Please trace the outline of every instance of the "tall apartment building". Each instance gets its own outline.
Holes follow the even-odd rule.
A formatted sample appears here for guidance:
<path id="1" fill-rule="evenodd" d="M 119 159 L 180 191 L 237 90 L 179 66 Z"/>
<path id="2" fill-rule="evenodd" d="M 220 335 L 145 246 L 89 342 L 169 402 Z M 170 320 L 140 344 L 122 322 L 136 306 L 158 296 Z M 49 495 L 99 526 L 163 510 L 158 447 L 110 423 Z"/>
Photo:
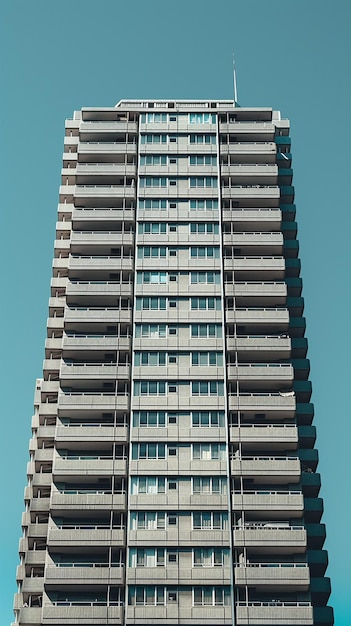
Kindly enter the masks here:
<path id="1" fill-rule="evenodd" d="M 229 101 L 121 101 L 113 108 L 84 108 L 67 121 L 43 378 L 37 381 L 20 554 L 14 623 L 22 626 L 182 624 L 216 626 L 328 626 L 333 624 L 332 609 L 327 606 L 331 583 L 325 576 L 327 559 L 317 463 L 305 328 L 292 177 L 289 122 L 270 108 L 240 108 Z"/>

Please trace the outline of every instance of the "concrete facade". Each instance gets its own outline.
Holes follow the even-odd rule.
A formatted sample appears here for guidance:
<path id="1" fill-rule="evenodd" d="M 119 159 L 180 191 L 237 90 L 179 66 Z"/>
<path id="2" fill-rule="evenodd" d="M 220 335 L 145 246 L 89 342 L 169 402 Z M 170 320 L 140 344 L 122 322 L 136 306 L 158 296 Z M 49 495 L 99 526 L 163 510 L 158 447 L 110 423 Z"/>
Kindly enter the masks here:
<path id="1" fill-rule="evenodd" d="M 333 612 L 327 605 L 330 592 L 323 526 L 311 398 L 292 177 L 289 122 L 270 108 L 241 108 L 228 101 L 121 101 L 113 108 L 84 108 L 67 121 L 43 376 L 36 385 L 20 554 L 14 625 L 40 626 L 129 624 L 255 626 L 332 626 Z"/>

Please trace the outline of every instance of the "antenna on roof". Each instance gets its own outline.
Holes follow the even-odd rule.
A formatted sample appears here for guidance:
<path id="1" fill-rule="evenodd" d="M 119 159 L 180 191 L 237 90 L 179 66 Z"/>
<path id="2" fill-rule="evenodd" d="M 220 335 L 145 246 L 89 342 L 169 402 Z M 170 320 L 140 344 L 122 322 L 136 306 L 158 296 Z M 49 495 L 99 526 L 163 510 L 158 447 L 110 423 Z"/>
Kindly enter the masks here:
<path id="1" fill-rule="evenodd" d="M 236 73 L 236 69 L 235 62 L 234 53 L 232 53 L 233 72 L 233 78 L 234 96 L 234 106 L 236 105 L 238 101 L 237 98 L 237 92 Z"/>

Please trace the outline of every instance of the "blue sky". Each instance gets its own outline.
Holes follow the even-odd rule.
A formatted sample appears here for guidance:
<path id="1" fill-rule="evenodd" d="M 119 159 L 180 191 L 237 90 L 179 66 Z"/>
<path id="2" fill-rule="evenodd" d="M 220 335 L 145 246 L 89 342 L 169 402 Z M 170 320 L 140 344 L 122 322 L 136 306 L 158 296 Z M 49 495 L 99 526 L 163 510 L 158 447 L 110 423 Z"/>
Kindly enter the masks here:
<path id="1" fill-rule="evenodd" d="M 291 120 L 294 176 L 310 358 L 323 489 L 330 565 L 328 572 L 332 579 L 336 626 L 350 626 L 348 569 L 351 556 L 349 522 L 351 517 L 349 460 L 351 432 L 349 412 L 350 296 L 350 210 L 346 182 L 350 180 L 349 135 L 351 3 L 347 0 L 296 0 L 292 2 L 281 0 L 219 0 L 215 3 L 205 0 L 91 1 L 5 0 L 0 10 L 2 58 L 5 64 L 1 102 L 2 148 L 1 280 L 2 290 L 2 415 L 1 459 L 3 511 L 0 521 L 1 563 L 0 613 L 4 624 L 12 622 L 12 606 L 25 481 L 35 378 L 41 376 L 65 119 L 82 106 L 113 106 L 120 98 L 232 98 L 232 51 L 236 56 L 239 101 L 242 106 L 272 106 Z"/>

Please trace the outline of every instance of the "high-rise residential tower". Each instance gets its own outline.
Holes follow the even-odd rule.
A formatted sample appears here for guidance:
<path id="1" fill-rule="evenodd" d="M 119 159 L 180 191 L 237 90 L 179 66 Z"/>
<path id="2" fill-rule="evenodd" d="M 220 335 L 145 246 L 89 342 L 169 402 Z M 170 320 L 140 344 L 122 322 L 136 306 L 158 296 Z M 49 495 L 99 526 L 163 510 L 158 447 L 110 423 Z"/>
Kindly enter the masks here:
<path id="1" fill-rule="evenodd" d="M 21 626 L 120 625 L 329 626 L 333 623 L 332 609 L 327 604 L 331 585 L 325 575 L 327 559 L 317 463 L 305 328 L 292 177 L 289 122 L 270 108 L 241 108 L 228 101 L 121 101 L 113 108 L 84 108 L 67 121 L 43 376 L 37 381 L 23 524 L 14 622 Z"/>

